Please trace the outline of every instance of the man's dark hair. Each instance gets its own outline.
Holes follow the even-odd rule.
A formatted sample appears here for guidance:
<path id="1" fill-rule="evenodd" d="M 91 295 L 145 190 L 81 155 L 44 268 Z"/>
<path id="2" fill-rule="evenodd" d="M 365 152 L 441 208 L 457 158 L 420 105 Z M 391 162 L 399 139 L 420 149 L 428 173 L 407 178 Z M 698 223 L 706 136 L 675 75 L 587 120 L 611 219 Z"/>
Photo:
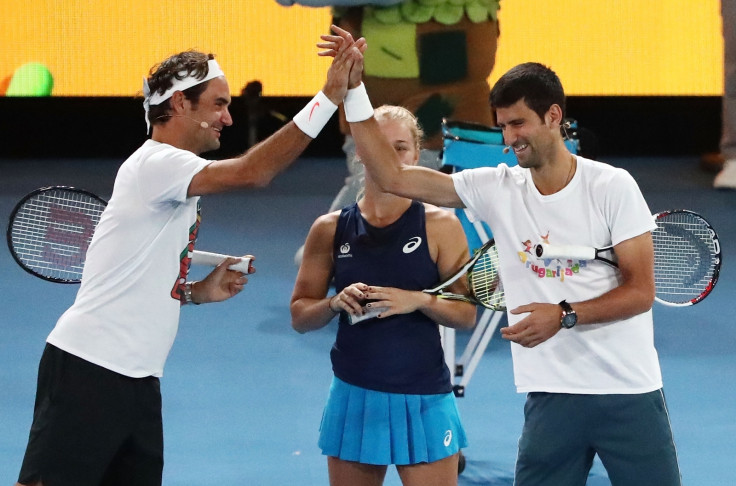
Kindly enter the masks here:
<path id="1" fill-rule="evenodd" d="M 563 119 L 565 112 L 565 94 L 560 80 L 553 70 L 539 63 L 530 62 L 515 66 L 503 75 L 496 83 L 491 91 L 490 102 L 492 110 L 508 107 L 523 99 L 528 107 L 536 113 L 543 120 L 545 114 L 553 104 L 559 105 L 562 110 Z"/>
<path id="2" fill-rule="evenodd" d="M 172 56 L 151 68 L 148 79 L 149 86 L 151 94 L 157 93 L 163 94 L 173 85 L 174 79 L 180 80 L 190 76 L 200 79 L 204 78 L 209 72 L 208 61 L 215 58 L 213 54 L 207 54 L 192 50 L 188 50 Z M 166 123 L 170 118 L 165 115 L 170 114 L 170 98 L 157 105 L 151 105 L 148 117 L 151 125 Z M 201 95 L 207 88 L 209 81 L 191 87 L 181 92 L 191 103 L 195 109 Z"/>

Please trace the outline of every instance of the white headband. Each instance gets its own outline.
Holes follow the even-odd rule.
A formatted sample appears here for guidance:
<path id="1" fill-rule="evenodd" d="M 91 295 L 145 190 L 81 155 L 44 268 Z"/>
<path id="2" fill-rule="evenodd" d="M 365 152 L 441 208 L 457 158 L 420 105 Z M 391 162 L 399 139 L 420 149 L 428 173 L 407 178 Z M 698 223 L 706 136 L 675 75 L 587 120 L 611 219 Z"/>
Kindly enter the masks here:
<path id="1" fill-rule="evenodd" d="M 181 76 L 186 76 L 181 79 L 174 79 L 171 87 L 163 94 L 158 94 L 158 92 L 151 94 L 147 80 L 144 76 L 143 86 L 145 118 L 147 126 L 147 133 L 150 132 L 150 123 L 148 116 L 151 105 L 157 105 L 167 100 L 177 91 L 183 91 L 194 86 L 210 80 L 217 77 L 224 76 L 224 74 L 216 60 L 212 59 L 208 61 L 208 72 L 206 76 L 200 79 L 191 75 L 187 75 L 186 71 L 179 72 Z"/>

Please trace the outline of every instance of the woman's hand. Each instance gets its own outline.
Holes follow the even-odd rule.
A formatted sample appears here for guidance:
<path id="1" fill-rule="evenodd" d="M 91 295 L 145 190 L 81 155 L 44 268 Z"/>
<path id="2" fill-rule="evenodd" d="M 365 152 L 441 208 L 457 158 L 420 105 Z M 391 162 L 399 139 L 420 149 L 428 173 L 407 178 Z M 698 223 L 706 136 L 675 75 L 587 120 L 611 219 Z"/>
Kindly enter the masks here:
<path id="1" fill-rule="evenodd" d="M 409 291 L 391 287 L 369 286 L 364 293 L 366 299 L 371 301 L 366 306 L 368 311 L 369 309 L 382 307 L 387 309 L 377 317 L 382 318 L 399 314 L 405 314 L 413 312 L 428 304 L 431 300 L 431 295 L 418 291 Z"/>
<path id="2" fill-rule="evenodd" d="M 340 292 L 331 298 L 329 302 L 330 310 L 337 313 L 343 310 L 353 315 L 361 315 L 365 313 L 363 306 L 367 298 L 365 293 L 369 287 L 363 283 L 357 282 L 346 287 Z"/>

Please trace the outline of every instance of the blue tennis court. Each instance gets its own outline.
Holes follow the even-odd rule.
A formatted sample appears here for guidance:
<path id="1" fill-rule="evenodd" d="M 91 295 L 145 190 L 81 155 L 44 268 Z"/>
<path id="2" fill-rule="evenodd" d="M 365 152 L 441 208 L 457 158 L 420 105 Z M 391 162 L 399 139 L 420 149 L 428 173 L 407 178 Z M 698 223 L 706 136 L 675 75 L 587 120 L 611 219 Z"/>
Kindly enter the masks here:
<path id="1" fill-rule="evenodd" d="M 242 295 L 225 303 L 184 307 L 177 340 L 169 357 L 162 384 L 166 453 L 164 485 L 183 486 L 223 483 L 249 485 L 328 485 L 326 462 L 316 445 L 322 409 L 331 378 L 329 353 L 336 324 L 301 336 L 290 328 L 289 300 L 297 269 L 292 259 L 314 219 L 328 208 L 345 175 L 344 160 L 336 158 L 303 158 L 266 189 L 203 198 L 203 221 L 197 248 L 213 252 L 256 255 L 256 271 Z M 711 296 L 694 307 L 675 309 L 655 304 L 655 334 L 684 482 L 688 486 L 736 485 L 736 473 L 731 465 L 736 451 L 736 324 L 727 304 L 736 294 L 736 277 L 730 268 L 736 259 L 736 192 L 718 192 L 711 188 L 712 174 L 699 170 L 696 156 L 675 158 L 602 158 L 606 162 L 628 169 L 639 183 L 652 211 L 683 207 L 703 214 L 719 232 L 725 261 L 719 283 Z M 22 271 L 4 247 L 0 252 L 0 293 L 2 297 L 0 353 L 0 483 L 13 484 L 19 469 L 32 416 L 37 366 L 45 340 L 59 315 L 73 302 L 76 286 L 47 283 Z M 460 485 L 511 485 L 517 442 L 521 430 L 524 396 L 515 394 L 508 343 L 494 335 L 459 405 L 471 446 L 464 450 L 468 465 L 460 478 Z M 29 160 L 0 160 L 0 220 L 6 221 L 16 201 L 26 193 L 41 186 L 58 184 L 82 187 L 108 198 L 120 159 Z M 591 473 L 589 485 L 610 485 L 599 462 Z M 400 485 L 396 471 L 389 470 L 385 485 Z M 469 339 L 469 333 L 457 333 L 458 349 Z M 195 277 L 206 269 L 194 268 Z"/>

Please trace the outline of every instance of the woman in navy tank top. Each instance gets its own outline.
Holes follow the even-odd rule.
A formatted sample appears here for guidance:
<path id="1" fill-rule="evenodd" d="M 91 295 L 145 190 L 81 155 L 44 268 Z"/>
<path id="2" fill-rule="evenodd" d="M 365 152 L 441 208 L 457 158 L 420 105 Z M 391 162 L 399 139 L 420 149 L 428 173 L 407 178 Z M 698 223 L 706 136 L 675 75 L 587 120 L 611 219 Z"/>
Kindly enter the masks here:
<path id="1" fill-rule="evenodd" d="M 451 211 L 379 191 L 368 176 L 360 200 L 344 209 L 318 217 L 310 229 L 291 302 L 292 328 L 302 333 L 324 327 L 339 315 L 337 335 L 330 354 L 334 376 L 320 427 L 319 447 L 327 458 L 331 486 L 381 486 L 389 464 L 395 465 L 404 486 L 457 485 L 459 449 L 467 446 L 441 344 L 439 325 L 456 328 L 472 328 L 475 323 L 475 306 L 464 302 L 440 299 L 421 292 L 451 275 L 469 258 L 467 243 L 461 224 Z M 374 112 L 382 131 L 405 165 L 417 165 L 422 134 L 415 117 L 406 108 L 385 105 Z M 457 282 L 453 292 L 467 293 L 464 282 Z M 327 296 L 332 282 L 337 294 Z"/>

